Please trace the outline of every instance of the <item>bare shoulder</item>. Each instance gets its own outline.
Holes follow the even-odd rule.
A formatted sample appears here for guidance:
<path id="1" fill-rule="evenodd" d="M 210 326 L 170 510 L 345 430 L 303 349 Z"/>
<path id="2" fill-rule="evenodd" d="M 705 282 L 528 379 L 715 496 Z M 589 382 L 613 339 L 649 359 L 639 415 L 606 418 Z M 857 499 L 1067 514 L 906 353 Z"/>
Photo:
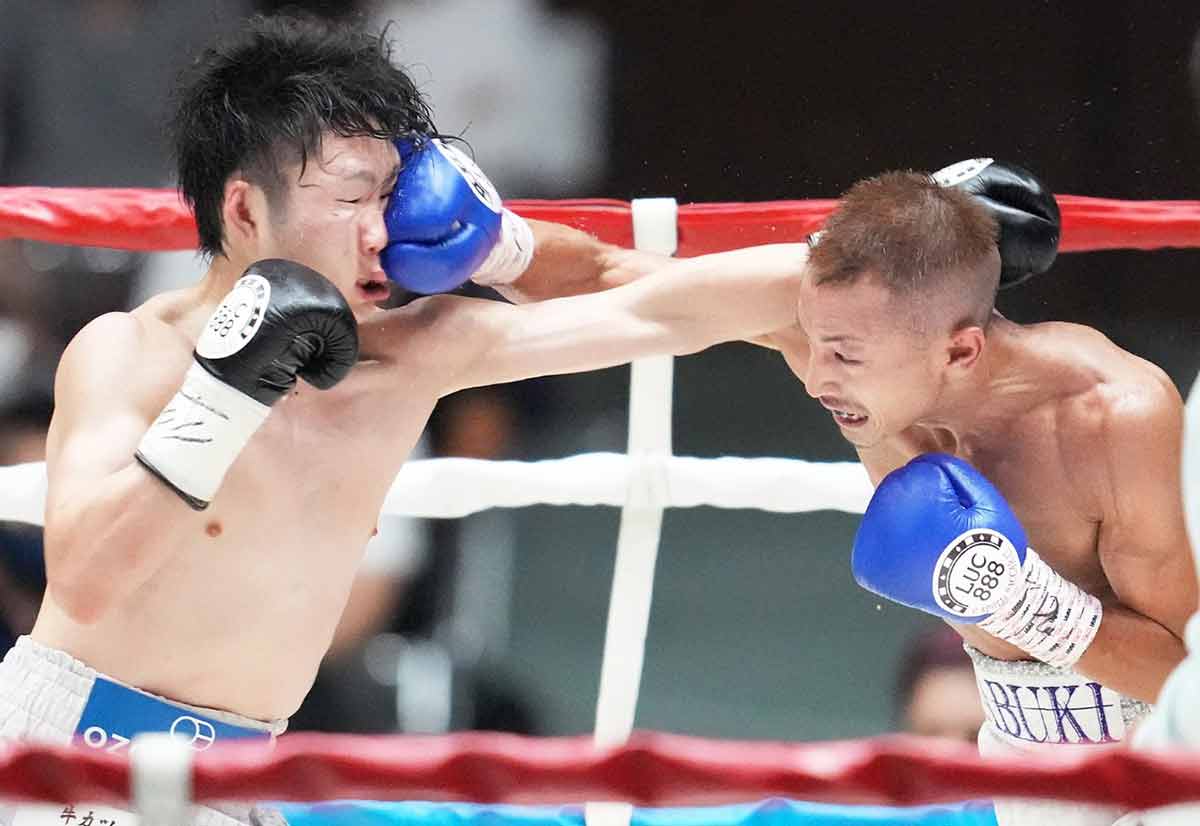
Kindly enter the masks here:
<path id="1" fill-rule="evenodd" d="M 60 359 L 56 384 L 60 386 L 88 378 L 96 371 L 111 373 L 125 371 L 133 358 L 147 347 L 147 331 L 143 322 L 132 313 L 120 312 L 110 312 L 96 318 L 83 327 L 71 340 Z"/>
<path id="2" fill-rule="evenodd" d="M 1160 479 L 1170 484 L 1179 461 L 1183 402 L 1173 382 L 1161 368 L 1117 346 L 1099 331 L 1080 325 L 1055 325 L 1053 341 L 1058 357 L 1071 367 L 1064 371 L 1064 386 L 1072 388 L 1058 400 L 1055 413 L 1056 434 L 1062 457 L 1078 481 L 1089 480 L 1094 493 L 1111 506 L 1131 486 L 1146 486 L 1150 479 Z"/>
<path id="3" fill-rule="evenodd" d="M 1096 329 L 1079 324 L 1054 323 L 1043 327 L 1047 344 L 1075 375 L 1078 392 L 1066 394 L 1061 410 L 1060 424 L 1111 429 L 1139 428 L 1151 425 L 1178 425 L 1182 404 L 1180 394 L 1168 375 L 1156 365 L 1121 348 Z"/>
<path id="4" fill-rule="evenodd" d="M 138 408 L 160 406 L 178 382 L 186 368 L 190 345 L 177 331 L 153 316 L 136 311 L 107 313 L 89 322 L 71 341 L 60 359 L 55 380 L 56 410 L 65 414 L 125 403 Z"/>

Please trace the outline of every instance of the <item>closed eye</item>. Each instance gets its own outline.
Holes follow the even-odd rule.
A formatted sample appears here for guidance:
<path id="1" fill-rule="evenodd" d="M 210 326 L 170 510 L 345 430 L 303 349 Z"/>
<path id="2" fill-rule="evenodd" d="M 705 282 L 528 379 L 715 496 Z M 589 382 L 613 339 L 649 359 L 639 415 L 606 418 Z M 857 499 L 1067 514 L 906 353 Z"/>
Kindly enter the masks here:
<path id="1" fill-rule="evenodd" d="M 358 197 L 360 198 L 347 199 L 337 198 L 338 202 L 347 204 L 356 205 L 364 202 L 368 196 Z M 394 190 L 390 189 L 378 196 L 379 200 L 386 202 L 392 195 Z"/>
<path id="2" fill-rule="evenodd" d="M 862 365 L 862 360 L 850 358 L 840 352 L 835 352 L 835 359 L 841 363 L 850 366 Z"/>

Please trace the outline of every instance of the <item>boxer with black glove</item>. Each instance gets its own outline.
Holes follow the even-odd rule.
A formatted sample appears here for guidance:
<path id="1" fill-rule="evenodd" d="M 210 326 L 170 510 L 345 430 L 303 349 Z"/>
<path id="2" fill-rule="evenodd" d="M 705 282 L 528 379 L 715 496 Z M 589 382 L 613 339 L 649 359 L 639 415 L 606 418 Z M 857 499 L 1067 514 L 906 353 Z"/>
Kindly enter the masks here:
<path id="1" fill-rule="evenodd" d="M 230 466 L 279 400 L 292 389 L 299 377 L 319 389 L 329 389 L 346 376 L 358 358 L 358 334 L 353 313 L 334 285 L 314 270 L 292 261 L 268 259 L 250 266 L 210 317 L 196 345 L 183 385 L 144 435 L 135 454 L 139 462 L 168 485 L 194 509 L 203 510 L 210 504 Z"/>

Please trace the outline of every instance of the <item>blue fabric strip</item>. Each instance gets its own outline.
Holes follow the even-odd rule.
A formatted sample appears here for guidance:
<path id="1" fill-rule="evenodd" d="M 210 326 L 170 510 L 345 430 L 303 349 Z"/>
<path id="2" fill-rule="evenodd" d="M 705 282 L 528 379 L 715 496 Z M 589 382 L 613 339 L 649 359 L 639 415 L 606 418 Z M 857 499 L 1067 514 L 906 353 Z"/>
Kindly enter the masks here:
<path id="1" fill-rule="evenodd" d="M 990 803 L 974 802 L 917 807 L 845 806 L 774 799 L 769 799 L 759 803 L 697 808 L 656 808 L 634 809 L 632 826 L 884 826 L 996 826 L 994 811 Z M 315 804 L 271 804 L 286 817 L 289 826 L 483 826 L 585 826 L 582 806 L 540 807 L 411 802 L 335 801 Z"/>
<path id="2" fill-rule="evenodd" d="M 185 740 L 197 751 L 205 750 L 219 739 L 269 738 L 268 732 L 217 721 L 188 708 L 171 703 L 151 695 L 102 678 L 96 678 L 75 731 L 75 736 L 87 746 L 110 751 L 120 751 L 137 735 L 150 732 L 169 732 Z"/>

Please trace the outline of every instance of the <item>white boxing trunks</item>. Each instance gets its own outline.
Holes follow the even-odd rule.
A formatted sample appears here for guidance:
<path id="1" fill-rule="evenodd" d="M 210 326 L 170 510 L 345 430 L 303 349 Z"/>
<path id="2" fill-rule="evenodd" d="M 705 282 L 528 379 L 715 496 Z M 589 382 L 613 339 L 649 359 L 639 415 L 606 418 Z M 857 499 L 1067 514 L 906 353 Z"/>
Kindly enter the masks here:
<path id="1" fill-rule="evenodd" d="M 1125 697 L 1073 671 L 1033 661 L 1008 662 L 990 658 L 968 645 L 966 649 L 974 664 L 976 679 L 986 719 L 977 738 L 982 756 L 1004 756 L 1044 749 L 1071 749 L 1109 747 L 1124 740 L 1132 725 L 1151 711 L 1150 705 Z M 994 801 L 999 826 L 1030 826 L 1050 823 L 1054 826 L 1113 826 L 1123 811 L 1109 807 L 1026 799 L 1002 799 Z"/>
<path id="2" fill-rule="evenodd" d="M 260 738 L 267 742 L 285 730 L 286 720 L 264 722 L 223 711 L 181 704 L 132 688 L 103 675 L 68 654 L 21 637 L 0 663 L 0 740 L 17 740 L 65 745 L 74 742 L 108 751 L 122 751 L 137 734 L 153 731 L 169 731 L 188 740 L 193 749 L 204 750 L 220 739 Z M 38 826 L 43 823 L 63 826 L 65 814 L 80 819 L 91 813 L 90 822 L 133 826 L 138 820 L 131 813 L 87 804 L 71 806 L 0 806 L 0 823 L 4 826 Z M 235 803 L 214 808 L 194 806 L 192 823 L 196 826 L 232 826 L 240 824 L 278 823 L 275 813 Z"/>

